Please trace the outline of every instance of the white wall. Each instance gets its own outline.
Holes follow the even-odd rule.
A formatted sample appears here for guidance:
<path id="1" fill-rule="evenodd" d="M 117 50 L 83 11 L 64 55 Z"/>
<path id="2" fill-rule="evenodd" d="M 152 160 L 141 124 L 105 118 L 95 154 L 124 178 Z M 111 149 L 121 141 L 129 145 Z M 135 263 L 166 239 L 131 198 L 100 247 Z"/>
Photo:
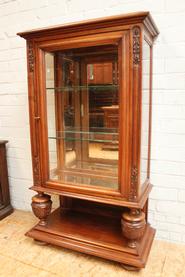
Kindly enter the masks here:
<path id="1" fill-rule="evenodd" d="M 8 150 L 8 166 L 12 203 L 15 208 L 30 209 L 30 200 L 32 192 L 27 189 L 32 185 L 32 176 L 29 131 L 27 91 L 26 60 L 25 41 L 15 35 L 18 32 L 29 29 L 48 26 L 68 22 L 136 11 L 149 10 L 160 30 L 160 34 L 154 48 L 154 71 L 153 122 L 151 175 L 154 188 L 150 198 L 150 221 L 157 229 L 157 237 L 173 241 L 185 242 L 185 33 L 184 29 L 185 23 L 185 0 L 179 0 L 99 0 L 89 1 L 83 0 L 0 0 L 0 139 L 9 139 Z"/>

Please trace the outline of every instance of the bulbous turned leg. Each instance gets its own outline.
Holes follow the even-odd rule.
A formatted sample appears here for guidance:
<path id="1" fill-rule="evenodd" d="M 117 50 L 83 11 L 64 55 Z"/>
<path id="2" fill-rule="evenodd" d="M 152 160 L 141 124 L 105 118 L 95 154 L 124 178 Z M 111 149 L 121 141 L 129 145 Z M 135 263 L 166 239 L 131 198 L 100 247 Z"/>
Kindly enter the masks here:
<path id="1" fill-rule="evenodd" d="M 42 193 L 38 193 L 38 194 L 32 197 L 32 204 L 31 204 L 34 215 L 40 219 L 39 225 L 43 226 L 47 225 L 47 218 L 49 215 L 51 211 L 52 202 L 49 195 Z"/>
<path id="2" fill-rule="evenodd" d="M 131 248 L 136 248 L 136 244 L 138 239 L 139 239 L 143 236 L 145 228 L 146 223 L 145 218 L 145 214 L 139 209 L 132 209 L 128 212 L 126 212 L 122 214 L 121 224 L 122 228 L 122 232 L 124 236 L 124 237 L 128 239 L 128 246 Z"/>

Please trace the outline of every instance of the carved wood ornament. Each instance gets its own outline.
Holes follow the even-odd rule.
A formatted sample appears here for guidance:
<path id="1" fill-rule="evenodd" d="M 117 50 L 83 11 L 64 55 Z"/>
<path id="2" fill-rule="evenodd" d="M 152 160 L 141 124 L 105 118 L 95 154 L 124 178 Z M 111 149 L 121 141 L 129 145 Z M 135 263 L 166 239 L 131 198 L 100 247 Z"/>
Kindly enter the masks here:
<path id="1" fill-rule="evenodd" d="M 49 215 L 51 211 L 52 201 L 51 202 L 51 197 L 49 195 L 42 193 L 38 193 L 38 194 L 32 197 L 32 209 L 36 217 L 38 217 L 40 220 L 39 225 L 44 226 L 48 223 L 47 222 L 46 220 Z"/>
<path id="2" fill-rule="evenodd" d="M 34 164 L 33 164 L 34 182 L 35 185 L 39 185 L 40 183 L 40 176 L 39 161 L 39 157 L 37 156 L 36 155 L 33 159 Z"/>
<path id="3" fill-rule="evenodd" d="M 140 27 L 136 26 L 133 29 L 133 64 L 135 65 L 139 65 L 140 61 Z"/>
<path id="4" fill-rule="evenodd" d="M 133 168 L 132 166 L 131 173 L 131 185 L 130 189 L 129 200 L 136 200 L 137 196 L 137 190 L 138 174 L 138 170 L 136 166 L 134 166 Z"/>
<path id="5" fill-rule="evenodd" d="M 121 223 L 122 227 L 122 231 L 125 237 L 127 237 L 129 241 L 128 242 L 128 246 L 131 248 L 136 248 L 137 240 L 142 237 L 145 229 L 146 223 L 145 219 L 145 215 L 141 210 L 137 209 L 131 209 L 129 212 L 123 213 Z"/>
<path id="6" fill-rule="evenodd" d="M 29 71 L 32 72 L 34 71 L 34 53 L 33 46 L 33 42 L 29 42 L 28 45 L 28 61 Z"/>
<path id="7" fill-rule="evenodd" d="M 140 39 L 141 31 L 139 26 L 135 26 L 132 30 L 133 42 L 133 63 L 134 67 L 138 67 L 141 61 L 140 55 L 141 55 Z M 138 170 L 137 166 L 134 165 L 131 169 L 131 180 L 129 196 L 129 200 L 132 201 L 136 201 L 137 197 L 138 176 Z M 133 103 L 135 100 L 135 96 L 133 92 Z M 133 133 L 135 133 L 134 126 L 133 127 Z M 139 68 L 136 69 L 139 70 Z M 135 70 L 134 71 L 135 73 Z"/>

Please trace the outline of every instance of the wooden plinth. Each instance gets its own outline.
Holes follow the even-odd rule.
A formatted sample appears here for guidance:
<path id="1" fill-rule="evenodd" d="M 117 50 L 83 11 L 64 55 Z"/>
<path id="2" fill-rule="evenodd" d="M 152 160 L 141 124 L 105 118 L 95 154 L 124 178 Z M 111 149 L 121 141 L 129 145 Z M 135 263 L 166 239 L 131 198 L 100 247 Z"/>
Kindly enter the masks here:
<path id="1" fill-rule="evenodd" d="M 57 209 L 49 216 L 47 225 L 45 226 L 37 225 L 25 234 L 26 235 L 37 240 L 60 246 L 88 254 L 112 260 L 139 268 L 141 268 L 145 266 L 150 250 L 152 242 L 154 237 L 155 231 L 148 223 L 146 226 L 144 236 L 139 240 L 135 249 L 129 248 L 127 245 L 127 241 L 123 236 L 121 230 L 121 224 L 117 219 L 108 217 L 88 214 L 71 211 L 61 213 L 59 209 Z"/>

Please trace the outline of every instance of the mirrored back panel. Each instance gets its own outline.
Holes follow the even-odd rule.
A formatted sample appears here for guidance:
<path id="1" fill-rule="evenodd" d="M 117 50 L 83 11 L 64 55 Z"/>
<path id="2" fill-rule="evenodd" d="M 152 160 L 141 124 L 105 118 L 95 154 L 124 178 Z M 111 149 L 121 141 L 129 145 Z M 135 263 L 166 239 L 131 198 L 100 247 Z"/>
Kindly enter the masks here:
<path id="1" fill-rule="evenodd" d="M 101 187 L 118 190 L 118 160 L 119 132 L 118 128 L 119 122 L 119 81 L 118 58 L 118 45 L 104 45 L 106 46 L 80 48 L 54 52 L 45 54 L 46 76 L 47 110 L 48 133 L 49 149 L 49 157 L 50 179 L 63 183 L 78 184 Z"/>

